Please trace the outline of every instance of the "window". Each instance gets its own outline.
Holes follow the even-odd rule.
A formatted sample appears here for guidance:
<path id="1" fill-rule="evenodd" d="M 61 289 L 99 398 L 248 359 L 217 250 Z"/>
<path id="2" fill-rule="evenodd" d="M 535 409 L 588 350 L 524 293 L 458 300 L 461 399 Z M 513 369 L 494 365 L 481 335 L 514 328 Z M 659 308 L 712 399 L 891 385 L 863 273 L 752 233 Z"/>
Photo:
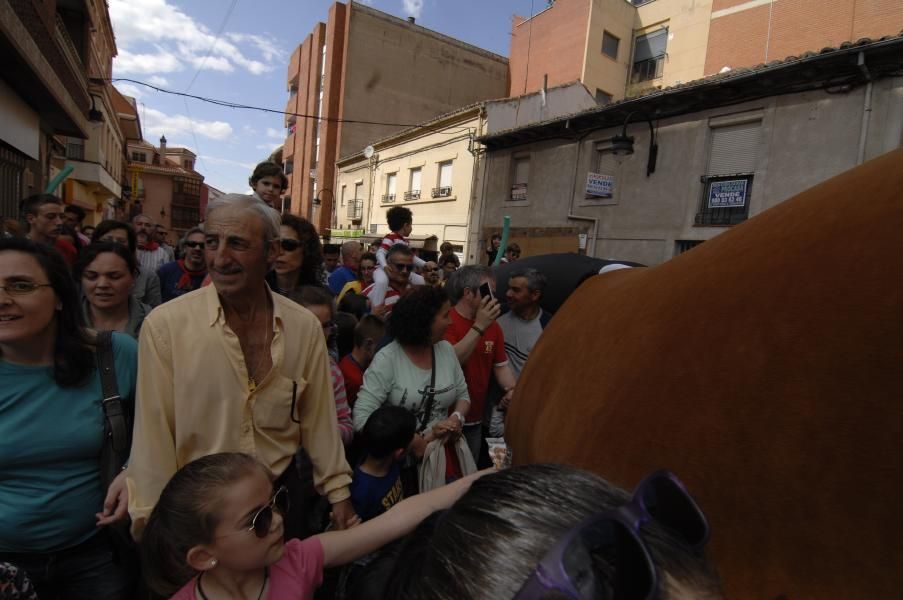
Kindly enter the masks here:
<path id="1" fill-rule="evenodd" d="M 346 204 L 346 197 L 345 199 L 346 190 L 347 186 L 343 184 L 341 187 L 340 192 L 340 206 L 345 206 Z"/>
<path id="2" fill-rule="evenodd" d="M 610 94 L 600 89 L 596 89 L 595 98 L 597 105 L 604 106 L 609 104 L 612 102 L 613 98 L 612 94 Z"/>
<path id="3" fill-rule="evenodd" d="M 409 182 L 409 191 L 405 193 L 405 200 L 419 200 L 421 195 L 421 182 L 422 168 L 418 167 L 410 169 Z"/>
<path id="4" fill-rule="evenodd" d="M 382 196 L 383 203 L 390 203 L 395 201 L 396 197 L 396 191 L 397 173 L 391 173 L 387 175 L 386 186 L 386 193 Z"/>
<path id="5" fill-rule="evenodd" d="M 695 225 L 728 226 L 740 223 L 747 219 L 757 158 L 757 152 L 761 135 L 761 121 L 757 121 L 712 128 L 708 165 L 706 173 L 702 178 L 703 191 L 699 209 L 695 219 Z"/>
<path id="6" fill-rule="evenodd" d="M 452 194 L 452 184 L 453 162 L 451 161 L 440 162 L 438 166 L 438 187 L 434 188 L 431 195 L 434 198 L 439 198 L 450 197 Z"/>
<path id="7" fill-rule="evenodd" d="M 363 200 L 363 182 L 359 182 L 355 183 L 354 196 L 354 200 Z"/>
<path id="8" fill-rule="evenodd" d="M 675 255 L 678 255 L 688 251 L 704 242 L 701 240 L 676 240 L 676 248 Z"/>
<path id="9" fill-rule="evenodd" d="M 617 157 L 611 152 L 610 143 L 601 143 L 596 146 L 596 155 L 590 171 L 602 177 L 593 178 L 592 186 L 588 175 L 586 187 L 585 199 L 589 201 L 599 201 L 606 205 L 615 203 L 617 199 L 617 183 L 620 173 L 620 165 Z"/>
<path id="10" fill-rule="evenodd" d="M 147 163 L 147 157 L 146 153 L 142 152 L 132 152 L 131 157 L 133 162 L 138 162 Z"/>
<path id="11" fill-rule="evenodd" d="M 193 170 L 193 161 L 189 160 L 185 160 L 184 162 L 183 160 L 183 167 L 187 170 Z"/>
<path id="12" fill-rule="evenodd" d="M 602 53 L 611 58 L 617 60 L 618 56 L 619 43 L 620 39 L 606 31 L 603 32 L 602 49 Z"/>
<path id="13" fill-rule="evenodd" d="M 523 157 L 514 157 L 512 168 L 512 182 L 510 200 L 517 201 L 522 201 L 527 199 L 527 186 L 529 178 L 530 164 L 530 158 L 525 156 Z"/>
<path id="14" fill-rule="evenodd" d="M 293 172 L 293 165 L 294 165 L 293 161 L 289 160 L 290 161 L 285 161 L 283 164 L 283 171 L 285 175 L 291 175 Z"/>
<path id="15" fill-rule="evenodd" d="M 655 79 L 662 77 L 668 38 L 668 28 L 666 27 L 654 32 L 637 36 L 634 45 L 634 52 L 633 65 L 631 73 L 631 83 L 638 83 Z"/>
<path id="16" fill-rule="evenodd" d="M 68 158 L 79 160 L 84 160 L 84 140 L 71 137 L 67 139 L 66 156 Z"/>

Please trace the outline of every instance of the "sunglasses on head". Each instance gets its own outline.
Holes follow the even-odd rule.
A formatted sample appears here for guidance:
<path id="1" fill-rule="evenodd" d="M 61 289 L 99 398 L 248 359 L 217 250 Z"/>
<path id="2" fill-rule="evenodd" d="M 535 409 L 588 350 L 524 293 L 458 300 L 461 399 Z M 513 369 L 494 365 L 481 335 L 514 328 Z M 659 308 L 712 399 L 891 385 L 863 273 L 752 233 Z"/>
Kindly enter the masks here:
<path id="1" fill-rule="evenodd" d="M 192 249 L 197 248 L 204 249 L 205 247 L 205 242 L 193 241 L 186 241 L 185 246 Z"/>
<path id="2" fill-rule="evenodd" d="M 406 264 L 392 263 L 392 267 L 397 271 L 401 272 L 403 271 L 412 272 L 414 268 L 414 264 Z"/>
<path id="3" fill-rule="evenodd" d="M 280 241 L 281 248 L 285 251 L 289 252 L 293 251 L 297 249 L 301 246 L 301 241 L 289 238 L 281 238 Z"/>
<path id="4" fill-rule="evenodd" d="M 253 532 L 259 538 L 265 538 L 270 532 L 273 519 L 273 511 L 276 510 L 283 516 L 287 514 L 290 507 L 288 492 L 286 486 L 281 486 L 274 494 L 268 503 L 262 507 L 253 515 L 249 526 L 235 533 Z"/>
<path id="5" fill-rule="evenodd" d="M 643 523 L 654 521 L 696 550 L 701 549 L 708 539 L 710 531 L 707 520 L 680 480 L 671 472 L 662 470 L 650 475 L 641 482 L 629 503 L 619 508 L 591 516 L 567 532 L 544 557 L 517 594 L 514 600 L 529 600 L 542 597 L 546 592 L 555 591 L 573 600 L 593 600 L 601 598 L 616 600 L 656 600 L 660 592 L 660 579 L 640 530 Z"/>

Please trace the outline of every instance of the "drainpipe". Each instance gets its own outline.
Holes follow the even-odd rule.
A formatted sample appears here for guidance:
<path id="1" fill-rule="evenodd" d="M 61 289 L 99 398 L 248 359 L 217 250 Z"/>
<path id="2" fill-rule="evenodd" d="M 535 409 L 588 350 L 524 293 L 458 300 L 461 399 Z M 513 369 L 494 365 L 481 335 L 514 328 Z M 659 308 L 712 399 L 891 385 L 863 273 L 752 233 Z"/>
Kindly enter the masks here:
<path id="1" fill-rule="evenodd" d="M 865 61 L 865 57 L 864 52 L 860 51 L 858 55 L 857 65 L 860 69 L 867 82 L 863 111 L 857 161 L 857 165 L 862 164 L 864 160 L 870 120 L 870 115 L 872 108 L 873 81 Z"/>
<path id="2" fill-rule="evenodd" d="M 595 256 L 595 250 L 598 232 L 598 218 L 585 215 L 579 215 L 574 213 L 575 198 L 578 174 L 579 172 L 579 161 L 583 139 L 587 136 L 589 132 L 581 135 L 576 138 L 576 148 L 574 166 L 574 171 L 567 218 L 572 220 L 587 221 L 593 223 L 592 236 L 589 241 L 586 253 L 589 256 Z M 569 128 L 569 121 L 565 126 Z"/>

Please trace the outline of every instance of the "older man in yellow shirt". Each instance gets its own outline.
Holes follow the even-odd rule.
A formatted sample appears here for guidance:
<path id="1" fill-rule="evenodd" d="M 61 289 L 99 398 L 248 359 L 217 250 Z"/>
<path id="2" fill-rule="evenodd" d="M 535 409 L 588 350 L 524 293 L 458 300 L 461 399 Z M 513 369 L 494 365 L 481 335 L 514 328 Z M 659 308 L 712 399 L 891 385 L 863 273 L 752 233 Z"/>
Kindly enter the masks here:
<path id="1" fill-rule="evenodd" d="M 208 207 L 205 228 L 205 257 L 213 284 L 185 295 L 159 307 L 145 319 L 139 342 L 139 368 L 134 438 L 127 476 L 133 535 L 138 538 L 164 486 L 179 468 L 199 457 L 218 452 L 239 451 L 255 455 L 275 473 L 290 481 L 294 472 L 293 458 L 300 444 L 312 459 L 316 489 L 329 498 L 337 522 L 343 527 L 357 521 L 350 500 L 351 473 L 338 432 L 327 352 L 319 320 L 308 310 L 270 291 L 264 279 L 279 250 L 279 213 L 252 197 L 235 195 L 214 202 Z"/>

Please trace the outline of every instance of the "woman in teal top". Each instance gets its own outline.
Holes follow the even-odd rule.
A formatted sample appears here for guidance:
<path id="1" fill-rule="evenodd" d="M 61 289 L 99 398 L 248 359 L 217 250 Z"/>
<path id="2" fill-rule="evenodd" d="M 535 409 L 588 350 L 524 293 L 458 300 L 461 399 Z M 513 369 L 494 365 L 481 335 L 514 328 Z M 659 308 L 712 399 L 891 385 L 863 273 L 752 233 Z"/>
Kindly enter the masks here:
<path id="1" fill-rule="evenodd" d="M 0 561 L 11 563 L 26 571 L 41 599 L 129 599 L 133 587 L 126 570 L 114 561 L 110 540 L 103 527 L 127 516 L 127 492 L 123 475 L 115 479 L 107 490 L 102 489 L 100 467 L 104 420 L 100 379 L 95 364 L 94 333 L 84 328 L 75 285 L 61 256 L 52 249 L 23 239 L 0 239 L 0 449 Z M 137 366 L 137 345 L 134 339 L 119 333 L 112 335 L 118 387 L 126 405 L 133 403 Z"/>
<path id="2" fill-rule="evenodd" d="M 418 457 L 422 457 L 428 443 L 438 436 L 454 439 L 460 434 L 470 403 L 466 382 L 459 362 L 451 345 L 443 339 L 449 320 L 450 303 L 443 289 L 429 286 L 418 286 L 403 296 L 394 306 L 388 330 L 395 340 L 379 351 L 364 374 L 364 380 L 353 410 L 353 423 L 356 431 L 361 431 L 372 413 L 384 403 L 403 407 L 413 411 L 417 419 L 419 433 L 412 444 L 412 451 Z M 428 400 L 425 392 L 429 386 L 433 369 L 435 369 L 435 394 L 430 413 L 426 415 Z"/>

